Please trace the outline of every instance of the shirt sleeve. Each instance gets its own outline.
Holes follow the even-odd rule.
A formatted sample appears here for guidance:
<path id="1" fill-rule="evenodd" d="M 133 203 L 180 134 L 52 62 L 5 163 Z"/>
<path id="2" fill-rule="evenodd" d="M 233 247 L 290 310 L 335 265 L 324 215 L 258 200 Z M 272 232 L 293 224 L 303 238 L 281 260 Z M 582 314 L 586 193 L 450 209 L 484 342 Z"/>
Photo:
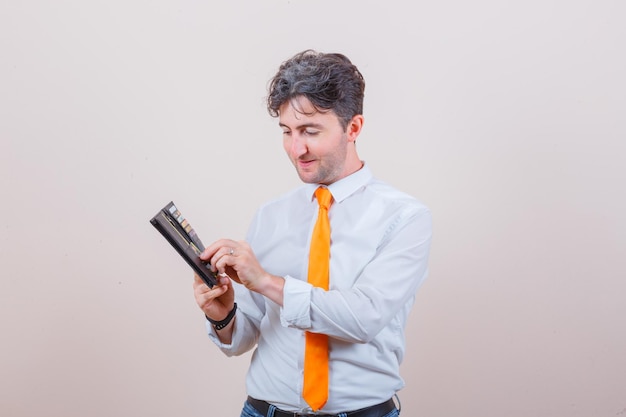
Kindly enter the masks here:
<path id="1" fill-rule="evenodd" d="M 230 344 L 225 344 L 220 341 L 216 331 L 207 319 L 206 326 L 209 337 L 227 356 L 236 356 L 247 352 L 255 346 L 258 340 L 260 324 L 264 314 L 264 300 L 262 296 L 252 293 L 240 284 L 233 282 L 233 286 L 235 290 L 238 308 L 234 319 L 232 339 Z"/>
<path id="2" fill-rule="evenodd" d="M 417 290 L 428 274 L 427 264 L 432 232 L 430 212 L 423 206 L 418 209 L 408 209 L 398 214 L 397 218 L 390 225 L 375 254 L 365 266 L 352 287 L 348 289 L 324 291 L 323 289 L 311 287 L 308 283 L 287 278 L 285 285 L 285 303 L 281 316 L 284 325 L 318 333 L 323 333 L 335 338 L 356 343 L 368 343 L 408 304 L 412 304 Z"/>
<path id="3" fill-rule="evenodd" d="M 302 281 L 288 276 L 285 279 L 285 283 L 283 291 L 283 306 L 281 310 L 281 325 L 288 327 L 294 327 L 303 329 L 307 329 L 311 327 L 310 311 L 311 297 L 313 286 L 307 282 Z"/>

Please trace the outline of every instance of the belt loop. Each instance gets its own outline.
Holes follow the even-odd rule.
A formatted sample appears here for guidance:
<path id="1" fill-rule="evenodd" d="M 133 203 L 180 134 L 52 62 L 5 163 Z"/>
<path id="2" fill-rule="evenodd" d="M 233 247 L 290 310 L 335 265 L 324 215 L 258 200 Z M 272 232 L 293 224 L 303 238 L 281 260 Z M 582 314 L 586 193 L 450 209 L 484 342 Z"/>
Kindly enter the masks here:
<path id="1" fill-rule="evenodd" d="M 398 415 L 400 415 L 401 411 L 401 403 L 399 397 L 397 393 L 395 393 L 393 397 L 395 398 L 397 403 Z"/>
<path id="2" fill-rule="evenodd" d="M 347 417 L 347 413 L 341 412 L 343 413 L 340 413 L 336 416 L 339 417 Z"/>
<path id="3" fill-rule="evenodd" d="M 267 417 L 274 417 L 274 413 L 276 409 L 275 405 L 269 404 L 268 413 L 267 412 Z"/>

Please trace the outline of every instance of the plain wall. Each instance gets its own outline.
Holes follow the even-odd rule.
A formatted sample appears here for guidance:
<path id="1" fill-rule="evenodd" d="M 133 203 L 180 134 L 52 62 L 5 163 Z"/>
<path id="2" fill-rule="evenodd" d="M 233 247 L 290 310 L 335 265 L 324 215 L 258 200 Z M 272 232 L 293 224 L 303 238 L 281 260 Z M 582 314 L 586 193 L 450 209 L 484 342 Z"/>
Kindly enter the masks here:
<path id="1" fill-rule="evenodd" d="M 13 417 L 132 416 L 238 416 L 245 397 L 244 377 L 251 356 L 226 358 L 210 343 L 192 293 L 192 272 L 150 225 L 148 219 L 170 200 L 175 201 L 206 243 L 222 237 L 242 239 L 258 205 L 300 183 L 284 153 L 277 121 L 267 115 L 264 105 L 267 83 L 282 61 L 305 48 L 346 53 L 366 76 L 365 126 L 358 143 L 360 155 L 380 178 L 423 200 L 433 210 L 434 228 L 430 276 L 420 290 L 408 326 L 407 354 L 402 369 L 407 386 L 400 393 L 404 416 L 612 417 L 626 414 L 626 123 L 626 7 L 624 1 L 430 1 L 137 1 L 7 1 L 0 3 L 0 415 Z"/>

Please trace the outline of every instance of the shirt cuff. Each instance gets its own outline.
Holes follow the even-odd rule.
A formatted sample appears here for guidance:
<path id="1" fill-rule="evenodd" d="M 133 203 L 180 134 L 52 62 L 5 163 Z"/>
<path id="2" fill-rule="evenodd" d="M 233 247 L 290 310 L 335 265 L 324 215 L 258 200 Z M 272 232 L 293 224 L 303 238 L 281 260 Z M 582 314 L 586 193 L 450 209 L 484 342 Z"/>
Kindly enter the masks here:
<path id="1" fill-rule="evenodd" d="M 312 285 L 307 282 L 302 281 L 286 276 L 283 292 L 283 304 L 280 316 L 281 324 L 286 327 L 293 327 L 303 329 L 307 329 L 311 327 L 311 322 L 310 313 Z"/>
<path id="2" fill-rule="evenodd" d="M 217 334 L 217 332 L 211 323 L 207 320 L 205 322 L 208 336 L 220 349 L 225 350 L 230 350 L 232 347 L 232 343 L 230 344 L 225 344 L 221 342 Z"/>

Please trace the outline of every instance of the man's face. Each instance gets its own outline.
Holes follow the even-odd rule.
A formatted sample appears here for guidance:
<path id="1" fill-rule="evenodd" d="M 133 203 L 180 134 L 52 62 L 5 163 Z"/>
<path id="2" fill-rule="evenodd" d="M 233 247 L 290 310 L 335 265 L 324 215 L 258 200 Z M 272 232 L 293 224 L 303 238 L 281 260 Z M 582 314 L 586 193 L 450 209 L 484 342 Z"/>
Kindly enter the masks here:
<path id="1" fill-rule="evenodd" d="M 301 180 L 306 183 L 330 184 L 346 176 L 352 172 L 347 172 L 348 146 L 351 142 L 349 136 L 342 127 L 339 119 L 333 111 L 318 112 L 308 99 L 300 96 L 295 103 L 296 109 L 292 101 L 287 101 L 279 108 L 279 124 L 283 131 L 283 143 L 285 151 L 294 165 Z"/>

